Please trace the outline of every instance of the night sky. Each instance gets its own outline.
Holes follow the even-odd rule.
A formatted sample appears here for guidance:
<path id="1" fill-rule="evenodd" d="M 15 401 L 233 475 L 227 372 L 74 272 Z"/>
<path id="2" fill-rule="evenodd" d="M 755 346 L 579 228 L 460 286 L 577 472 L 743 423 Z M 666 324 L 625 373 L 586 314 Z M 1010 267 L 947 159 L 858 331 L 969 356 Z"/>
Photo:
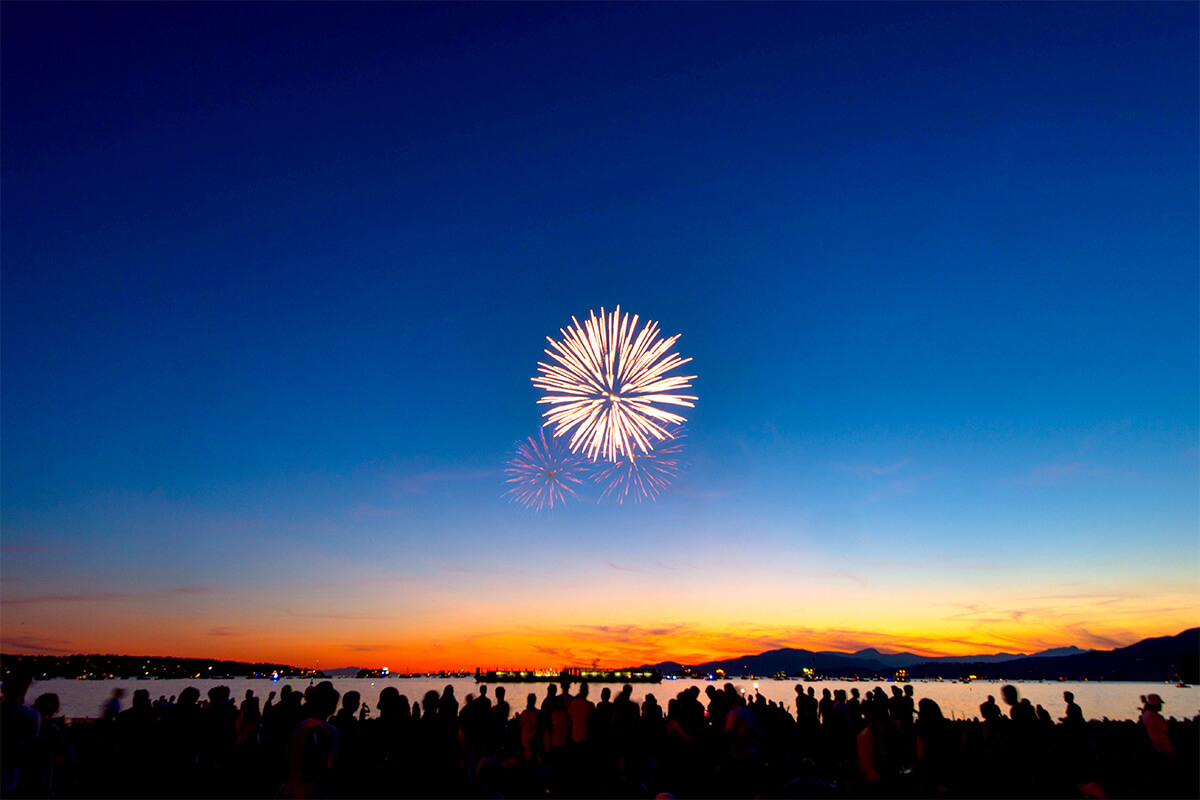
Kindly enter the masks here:
<path id="1" fill-rule="evenodd" d="M 133 653 L 423 670 L 698 661 L 785 646 L 845 650 L 871 646 L 939 655 L 1122 645 L 1195 626 L 1200 606 L 1200 68 L 1200 8 L 1195 3 L 339 4 L 5 3 L 0 8 L 0 221 L 2 644 L 5 653 Z M 504 464 L 542 421 L 533 378 L 548 336 L 598 308 L 619 306 L 676 334 L 698 402 L 687 414 L 686 471 L 657 502 L 619 505 L 584 501 L 536 514 L 505 499 Z"/>

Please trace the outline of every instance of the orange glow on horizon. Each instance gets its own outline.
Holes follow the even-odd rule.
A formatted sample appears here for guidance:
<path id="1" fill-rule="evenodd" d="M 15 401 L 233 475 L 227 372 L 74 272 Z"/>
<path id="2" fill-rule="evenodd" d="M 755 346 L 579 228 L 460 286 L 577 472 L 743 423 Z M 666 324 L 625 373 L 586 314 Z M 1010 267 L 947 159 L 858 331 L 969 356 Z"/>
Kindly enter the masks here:
<path id="1" fill-rule="evenodd" d="M 366 647 L 330 641 L 328 636 L 306 635 L 281 631 L 253 636 L 199 636 L 176 630 L 143 630 L 141 634 L 116 634 L 81 631 L 71 637 L 74 644 L 68 652 L 194 657 L 257 663 L 277 663 L 306 668 L 386 667 L 398 673 L 461 672 L 483 669 L 557 669 L 569 666 L 619 668 L 669 661 L 696 664 L 787 648 L 850 653 L 871 647 L 886 652 L 905 651 L 928 657 L 998 653 L 1031 653 L 1065 645 L 1092 646 L 1048 631 L 1025 631 L 1024 645 L 1006 635 L 947 638 L 933 632 L 894 635 L 833 629 L 791 639 L 782 629 L 741 629 L 677 625 L 657 627 L 600 625 L 570 630 L 526 630 L 433 638 L 426 633 L 399 641 Z M 1175 628 L 1144 630 L 1115 641 L 1114 646 L 1124 646 L 1152 636 L 1174 635 L 1189 626 L 1181 625 Z M 28 648 L 14 649 L 6 643 L 5 652 L 28 652 Z"/>
<path id="2" fill-rule="evenodd" d="M 669 661 L 696 664 L 786 648 L 849 653 L 868 648 L 933 657 L 1000 653 L 1032 653 L 1063 646 L 1108 650 L 1155 636 L 1174 635 L 1195 625 L 1196 597 L 1187 585 L 1128 586 L 1085 592 L 1076 587 L 1050 596 L 1041 589 L 990 588 L 976 581 L 969 595 L 957 588 L 906 590 L 848 582 L 835 575 L 813 577 L 802 583 L 784 577 L 739 575 L 731 566 L 722 577 L 741 586 L 736 602 L 696 585 L 683 570 L 653 574 L 610 565 L 600 572 L 540 581 L 534 593 L 526 580 L 496 580 L 466 571 L 421 582 L 360 578 L 356 594 L 347 595 L 341 585 L 283 597 L 255 587 L 208 594 L 168 593 L 150 604 L 137 595 L 86 602 L 62 595 L 25 599 L 6 591 L 2 611 L 4 653 L 85 653 L 201 657 L 312 668 L 387 667 L 396 672 L 473 671 L 476 667 L 525 669 L 597 666 L 619 668 Z"/>

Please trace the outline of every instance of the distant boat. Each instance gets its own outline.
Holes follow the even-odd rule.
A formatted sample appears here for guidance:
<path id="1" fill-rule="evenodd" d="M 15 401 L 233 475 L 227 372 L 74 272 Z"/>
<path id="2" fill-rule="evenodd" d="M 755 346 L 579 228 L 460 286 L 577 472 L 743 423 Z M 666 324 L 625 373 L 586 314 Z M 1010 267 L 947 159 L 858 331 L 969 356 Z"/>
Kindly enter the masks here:
<path id="1" fill-rule="evenodd" d="M 493 670 L 483 671 L 477 668 L 475 674 L 475 680 L 479 683 L 511 683 L 515 682 L 578 683 L 584 681 L 591 683 L 661 683 L 662 674 L 656 670 L 599 670 L 575 668 L 566 668 L 558 672 L 543 670 Z"/>

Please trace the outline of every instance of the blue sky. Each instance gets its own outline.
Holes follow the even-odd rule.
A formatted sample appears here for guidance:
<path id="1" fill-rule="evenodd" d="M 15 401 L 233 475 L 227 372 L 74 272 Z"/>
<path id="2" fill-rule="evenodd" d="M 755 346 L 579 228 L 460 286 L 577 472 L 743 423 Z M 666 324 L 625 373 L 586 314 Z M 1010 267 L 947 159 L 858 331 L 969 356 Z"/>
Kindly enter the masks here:
<path id="1" fill-rule="evenodd" d="M 1083 644 L 1171 633 L 1200 609 L 1197 532 L 1198 279 L 1197 12 L 1195 4 L 57 4 L 5 3 L 3 14 L 2 418 L 4 649 L 181 649 L 310 659 L 295 643 L 263 639 L 275 614 L 299 615 L 304 586 L 322 585 L 321 612 L 364 619 L 357 653 L 433 652 L 427 632 L 384 634 L 361 612 L 386 595 L 393 617 L 440 619 L 440 643 L 465 659 L 492 652 L 452 650 L 472 585 L 524 585 L 496 607 L 566 641 L 564 621 L 537 616 L 531 586 L 557 583 L 582 625 L 604 616 L 585 600 L 617 576 L 640 606 L 612 613 L 650 628 L 750 624 L 763 597 L 739 600 L 745 586 L 779 584 L 784 608 L 770 633 L 860 631 L 1000 644 L 977 629 L 949 631 L 950 604 L 1002 607 L 1020 644 Z M 592 309 L 617 306 L 661 323 L 697 376 L 684 479 L 653 507 L 577 507 L 533 517 L 501 500 L 503 461 L 539 423 L 532 377 L 546 337 Z M 719 571 L 729 618 L 685 601 L 713 587 L 706 578 L 675 586 L 682 607 L 646 612 L 671 567 L 688 560 Z M 856 589 L 880 603 L 903 596 L 911 620 L 827 611 Z M 1082 583 L 1100 599 L 1075 609 L 1062 585 Z M 159 639 L 133 636 L 129 614 L 142 614 Z M 154 616 L 161 597 L 180 607 L 172 625 Z M 809 606 L 786 596 L 789 579 L 813 592 Z M 399 596 L 373 593 L 367 574 L 401 587 Z M 89 638 L 85 616 L 110 620 Z M 662 641 L 698 653 L 711 643 Z"/>

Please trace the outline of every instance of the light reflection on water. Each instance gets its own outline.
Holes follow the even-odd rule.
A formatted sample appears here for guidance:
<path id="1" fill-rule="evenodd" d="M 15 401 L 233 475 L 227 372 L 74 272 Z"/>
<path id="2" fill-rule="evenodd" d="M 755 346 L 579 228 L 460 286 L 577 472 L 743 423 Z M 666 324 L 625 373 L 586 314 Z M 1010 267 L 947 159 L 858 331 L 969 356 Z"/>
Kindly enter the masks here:
<path id="1" fill-rule="evenodd" d="M 1177 688 L 1174 684 L 1158 682 L 1049 682 L 1013 682 L 1022 696 L 1036 706 L 1042 704 L 1056 721 L 1065 714 L 1064 691 L 1072 691 L 1086 719 L 1137 719 L 1140 709 L 1140 696 L 1157 692 L 1164 701 L 1163 716 L 1193 717 L 1200 713 L 1200 687 Z M 239 703 L 249 689 L 265 701 L 267 694 L 288 684 L 301 691 L 309 685 L 308 679 L 284 679 L 275 684 L 267 679 L 234 679 L 216 680 L 79 680 L 61 679 L 34 682 L 26 698 L 30 704 L 40 693 L 58 693 L 63 717 L 95 717 L 117 686 L 126 689 L 122 707 L 129 708 L 134 689 L 147 689 L 152 700 L 179 694 L 186 686 L 195 686 L 204 698 L 213 686 L 228 685 L 232 696 Z M 340 693 L 357 690 L 374 714 L 379 693 L 385 686 L 394 686 L 411 701 L 417 701 L 430 689 L 440 693 L 446 685 L 452 685 L 460 705 L 468 694 L 479 695 L 479 685 L 471 678 L 397 678 L 375 679 L 336 678 L 332 681 Z M 928 697 L 936 701 L 947 718 L 979 717 L 979 705 L 991 694 L 1001 706 L 1000 681 L 951 682 L 913 681 L 915 699 Z M 659 684 L 633 684 L 633 698 L 640 704 L 647 694 L 653 694 L 666 713 L 667 702 L 689 686 L 700 686 L 702 702 L 707 703 L 703 693 L 709 682 L 696 680 L 666 680 Z M 739 690 L 753 695 L 756 690 L 770 700 L 785 704 L 794 713 L 795 681 L 757 680 L 730 680 Z M 811 686 L 819 699 L 824 688 L 832 690 L 858 688 L 861 695 L 880 685 L 890 696 L 892 683 L 865 681 L 817 681 L 803 683 L 805 690 Z M 524 708 L 527 693 L 536 693 L 539 706 L 546 693 L 546 683 L 503 684 L 514 714 Z M 590 697 L 598 702 L 602 688 L 610 687 L 614 696 L 621 690 L 621 684 L 592 684 Z M 496 685 L 489 685 L 488 696 L 494 698 Z M 724 682 L 714 682 L 719 689 Z"/>

